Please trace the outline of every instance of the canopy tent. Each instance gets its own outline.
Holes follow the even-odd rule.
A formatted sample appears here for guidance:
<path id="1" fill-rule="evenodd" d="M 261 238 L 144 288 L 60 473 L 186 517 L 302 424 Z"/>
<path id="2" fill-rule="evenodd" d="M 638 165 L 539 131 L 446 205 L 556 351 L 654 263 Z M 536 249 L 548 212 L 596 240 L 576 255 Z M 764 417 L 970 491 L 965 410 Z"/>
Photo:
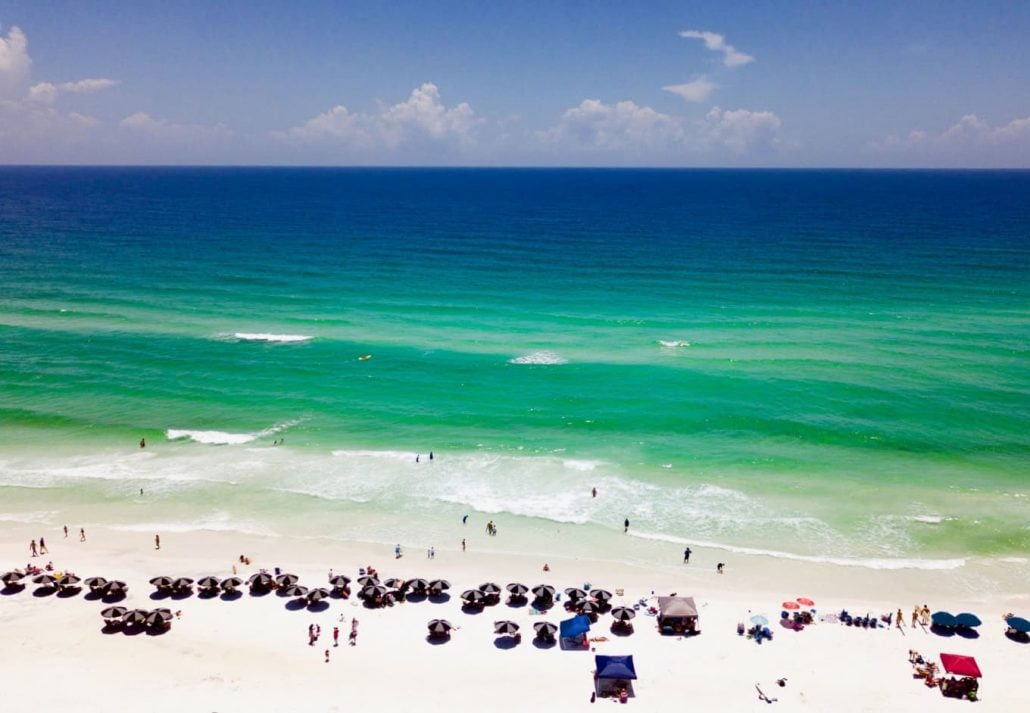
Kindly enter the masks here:
<path id="1" fill-rule="evenodd" d="M 658 623 L 662 630 L 671 629 L 671 633 L 699 633 L 697 608 L 693 597 L 658 597 L 659 608 Z"/>
<path id="2" fill-rule="evenodd" d="M 631 681 L 637 679 L 635 668 L 632 656 L 615 656 L 595 655 L 596 671 L 595 675 L 596 691 L 598 696 L 621 696 L 624 690 L 627 697 L 634 695 Z"/>
<path id="3" fill-rule="evenodd" d="M 948 673 L 961 676 L 970 676 L 978 678 L 983 677 L 974 657 L 969 656 L 941 653 L 940 657 L 943 668 Z"/>
<path id="4" fill-rule="evenodd" d="M 979 627 L 982 623 L 981 619 L 974 614 L 967 612 L 956 614 L 954 618 L 956 626 L 964 628 L 974 628 Z"/>
<path id="5" fill-rule="evenodd" d="M 1008 627 L 1017 632 L 1022 633 L 1030 633 L 1030 620 L 1020 617 L 1009 617 L 1005 620 Z"/>
<path id="6" fill-rule="evenodd" d="M 559 622 L 559 633 L 562 649 L 572 649 L 585 650 L 586 639 L 586 635 L 590 627 L 590 619 L 585 615 L 578 615 L 569 619 Z"/>

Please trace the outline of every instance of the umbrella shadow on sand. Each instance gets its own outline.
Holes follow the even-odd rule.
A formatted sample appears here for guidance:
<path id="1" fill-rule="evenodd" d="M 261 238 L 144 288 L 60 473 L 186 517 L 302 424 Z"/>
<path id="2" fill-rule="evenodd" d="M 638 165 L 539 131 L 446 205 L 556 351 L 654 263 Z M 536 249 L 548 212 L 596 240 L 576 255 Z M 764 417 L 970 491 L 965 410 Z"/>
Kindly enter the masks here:
<path id="1" fill-rule="evenodd" d="M 945 627 L 934 624 L 930 626 L 930 631 L 935 634 L 942 637 L 953 637 L 956 633 L 956 629 L 949 627 Z"/>
<path id="2" fill-rule="evenodd" d="M 439 646 L 450 642 L 451 638 L 450 635 L 445 636 L 429 634 L 425 637 L 428 644 L 435 646 Z"/>
<path id="3" fill-rule="evenodd" d="M 24 584 L 18 583 L 12 583 L 4 586 L 0 591 L 0 595 L 9 596 L 20 593 L 26 588 Z"/>
<path id="4" fill-rule="evenodd" d="M 1026 645 L 1026 644 L 1030 644 L 1030 634 L 1024 632 L 1020 632 L 1012 630 L 1008 630 L 1005 635 L 1008 639 L 1014 642 Z"/>
<path id="5" fill-rule="evenodd" d="M 56 596 L 59 598 L 65 599 L 75 597 L 81 593 L 81 589 L 75 588 L 66 587 L 59 590 Z"/>
<path id="6" fill-rule="evenodd" d="M 451 598 L 450 594 L 443 592 L 445 593 L 433 594 L 428 596 L 429 601 L 434 604 L 443 604 L 449 602 Z"/>
<path id="7" fill-rule="evenodd" d="M 284 608 L 290 611 L 301 611 L 307 609 L 306 603 L 303 598 L 295 598 L 297 599 L 292 599 L 285 603 Z"/>
<path id="8" fill-rule="evenodd" d="M 407 602 L 412 603 L 420 603 L 425 601 L 428 599 L 428 595 L 424 593 L 408 592 L 405 598 Z"/>
<path id="9" fill-rule="evenodd" d="M 122 623 L 118 621 L 106 621 L 100 629 L 101 633 L 105 635 L 113 635 L 122 633 L 123 627 Z"/>
<path id="10" fill-rule="evenodd" d="M 234 601 L 239 599 L 244 595 L 240 590 L 235 590 L 230 592 L 224 592 L 218 597 L 224 601 Z"/>
<path id="11" fill-rule="evenodd" d="M 39 598 L 43 598 L 55 595 L 57 590 L 51 587 L 45 586 L 41 586 L 36 588 L 33 592 L 32 596 Z"/>
<path id="12" fill-rule="evenodd" d="M 964 627 L 960 627 L 955 630 L 955 634 L 960 637 L 966 639 L 976 639 L 980 637 L 979 633 L 975 629 Z"/>
<path id="13" fill-rule="evenodd" d="M 553 639 L 548 639 L 534 638 L 532 643 L 535 648 L 543 650 L 554 648 L 557 644 L 557 640 L 552 638 Z"/>
<path id="14" fill-rule="evenodd" d="M 503 635 L 501 636 L 497 636 L 494 640 L 494 647 L 501 650 L 509 650 L 515 648 L 518 644 L 515 637 L 511 635 Z"/>
<path id="15" fill-rule="evenodd" d="M 151 626 L 145 628 L 144 633 L 148 636 L 152 637 L 161 636 L 169 632 L 171 627 L 158 626 L 158 627 Z"/>
<path id="16" fill-rule="evenodd" d="M 330 608 L 329 602 L 323 600 L 309 604 L 306 608 L 308 612 L 315 613 L 324 612 Z"/>
<path id="17" fill-rule="evenodd" d="M 149 599 L 156 601 L 167 599 L 171 597 L 171 593 L 166 590 L 160 590 L 152 592 L 149 596 Z"/>

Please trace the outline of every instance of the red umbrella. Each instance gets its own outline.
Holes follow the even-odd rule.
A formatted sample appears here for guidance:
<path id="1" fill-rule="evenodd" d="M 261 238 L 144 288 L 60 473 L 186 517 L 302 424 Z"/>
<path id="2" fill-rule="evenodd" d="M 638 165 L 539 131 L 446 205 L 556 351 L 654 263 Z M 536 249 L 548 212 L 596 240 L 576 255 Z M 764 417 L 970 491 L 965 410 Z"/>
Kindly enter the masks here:
<path id="1" fill-rule="evenodd" d="M 941 653 L 940 657 L 944 670 L 948 673 L 962 676 L 983 677 L 974 657 L 969 656 Z"/>
<path id="2" fill-rule="evenodd" d="M 796 610 L 800 609 L 800 605 L 796 602 L 790 601 L 786 601 L 782 603 L 782 607 L 787 610 Z"/>
<path id="3" fill-rule="evenodd" d="M 804 597 L 796 599 L 797 603 L 804 606 L 811 607 L 815 605 L 814 601 L 810 599 Z"/>

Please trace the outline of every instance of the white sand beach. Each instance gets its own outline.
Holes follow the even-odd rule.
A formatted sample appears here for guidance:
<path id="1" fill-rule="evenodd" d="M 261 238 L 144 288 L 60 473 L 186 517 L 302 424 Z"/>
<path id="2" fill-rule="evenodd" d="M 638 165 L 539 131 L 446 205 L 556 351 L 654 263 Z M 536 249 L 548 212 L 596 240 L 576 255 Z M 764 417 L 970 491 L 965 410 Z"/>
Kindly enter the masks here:
<path id="1" fill-rule="evenodd" d="M 1001 614 L 1030 610 L 1030 596 L 1016 589 L 971 596 L 969 584 L 952 572 L 879 571 L 736 556 L 721 576 L 707 562 L 717 554 L 696 550 L 690 563 L 649 571 L 630 565 L 553 556 L 545 573 L 539 558 L 439 548 L 430 560 L 425 550 L 408 549 L 396 560 L 391 546 L 204 532 L 163 534 L 161 550 L 154 549 L 153 535 L 92 528 L 81 544 L 74 528 L 69 538 L 46 532 L 50 554 L 31 560 L 86 577 L 97 575 L 125 580 L 131 588 L 123 606 L 181 610 L 166 634 L 102 633 L 101 602 L 85 596 L 37 596 L 35 584 L 0 597 L 5 707 L 15 711 L 51 698 L 73 703 L 78 710 L 227 711 L 340 711 L 372 706 L 404 710 L 587 710 L 615 704 L 607 698 L 592 704 L 594 654 L 633 655 L 638 675 L 630 707 L 647 711 L 720 710 L 903 711 L 961 710 L 970 705 L 986 711 L 1023 710 L 1030 702 L 1025 680 L 1030 648 L 1005 638 Z M 474 615 L 461 611 L 459 593 L 486 581 L 552 585 L 561 589 L 587 584 L 625 593 L 614 604 L 674 593 L 696 597 L 702 634 L 688 638 L 658 634 L 653 616 L 638 615 L 632 636 L 613 636 L 610 615 L 602 615 L 591 631 L 591 652 L 535 647 L 532 624 L 540 619 L 556 623 L 570 615 L 557 607 L 543 617 L 502 603 Z M 154 601 L 149 580 L 156 575 L 229 577 L 234 562 L 243 578 L 263 568 L 293 572 L 308 586 L 327 586 L 328 570 L 356 578 L 359 567 L 372 563 L 382 578 L 444 577 L 453 583 L 448 603 L 408 602 L 383 609 L 368 609 L 356 599 L 329 599 L 325 611 L 289 610 L 287 597 L 242 595 L 237 601 L 192 597 Z M 919 628 L 863 630 L 822 622 L 794 631 L 777 626 L 782 600 L 813 598 L 817 615 L 847 609 L 855 614 L 903 611 L 907 619 L 914 605 L 978 613 L 984 621 L 978 638 L 942 637 Z M 908 658 L 910 648 L 935 661 L 942 651 L 975 656 L 984 674 L 978 704 L 946 698 L 913 677 Z M 7 528 L 0 549 L 0 569 L 25 566 L 28 542 L 40 532 L 21 525 Z M 768 616 L 775 638 L 760 645 L 736 633 L 737 623 L 759 613 Z M 520 623 L 524 637 L 513 649 L 497 645 L 492 623 L 503 618 Z M 432 618 L 447 618 L 457 627 L 446 644 L 429 643 L 425 624 Z M 360 620 L 357 645 L 346 644 L 353 618 Z M 308 646 L 308 625 L 319 624 L 322 638 Z M 340 646 L 332 646 L 332 627 L 340 626 Z M 251 558 L 250 566 L 238 565 L 241 553 Z M 756 685 L 772 700 L 760 701 Z"/>

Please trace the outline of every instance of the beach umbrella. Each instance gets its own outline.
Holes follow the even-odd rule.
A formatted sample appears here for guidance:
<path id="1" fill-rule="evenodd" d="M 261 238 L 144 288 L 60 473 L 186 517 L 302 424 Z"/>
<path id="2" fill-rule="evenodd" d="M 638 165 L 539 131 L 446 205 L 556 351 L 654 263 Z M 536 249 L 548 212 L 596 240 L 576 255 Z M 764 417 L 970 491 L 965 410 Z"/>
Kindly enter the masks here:
<path id="1" fill-rule="evenodd" d="M 588 601 L 581 601 L 576 606 L 577 611 L 582 614 L 594 614 L 598 612 L 598 607 L 595 603 Z"/>
<path id="2" fill-rule="evenodd" d="M 289 587 L 295 585 L 300 581 L 298 575 L 285 573 L 277 576 L 275 580 L 278 585 L 284 587 Z"/>
<path id="3" fill-rule="evenodd" d="M 379 580 L 377 577 L 369 575 L 364 575 L 357 578 L 357 583 L 363 587 L 379 584 Z"/>
<path id="4" fill-rule="evenodd" d="M 391 588 L 399 588 L 406 583 L 404 579 L 394 577 L 388 579 L 383 582 L 384 585 Z"/>
<path id="5" fill-rule="evenodd" d="M 307 594 L 307 598 L 309 602 L 314 603 L 326 598 L 330 595 L 329 591 L 323 588 L 317 588 L 312 590 Z"/>
<path id="6" fill-rule="evenodd" d="M 441 579 L 437 579 L 429 582 L 428 587 L 430 591 L 440 592 L 449 589 L 452 585 L 446 580 Z"/>
<path id="7" fill-rule="evenodd" d="M 188 577 L 180 577 L 175 579 L 172 585 L 174 589 L 179 590 L 186 590 L 193 586 L 194 580 Z"/>
<path id="8" fill-rule="evenodd" d="M 555 588 L 550 585 L 542 584 L 536 586 L 531 590 L 534 596 L 540 599 L 553 599 L 555 592 Z"/>
<path id="9" fill-rule="evenodd" d="M 123 616 L 123 622 L 130 625 L 142 624 L 146 622 L 146 620 L 150 613 L 149 611 L 142 609 L 134 609 L 126 612 Z"/>
<path id="10" fill-rule="evenodd" d="M 428 628 L 431 634 L 448 634 L 453 627 L 449 621 L 441 619 L 434 619 L 428 622 Z"/>
<path id="11" fill-rule="evenodd" d="M 966 628 L 972 628 L 979 627 L 983 622 L 974 614 L 966 612 L 955 615 L 955 622 L 956 626 Z"/>
<path id="12" fill-rule="evenodd" d="M 0 580 L 5 584 L 11 584 L 19 581 L 25 577 L 25 573 L 20 570 L 13 570 L 4 573 L 0 578 Z"/>
<path id="13" fill-rule="evenodd" d="M 174 580 L 168 576 L 158 576 L 151 579 L 149 583 L 159 589 L 172 588 Z"/>
<path id="14" fill-rule="evenodd" d="M 494 633 L 501 635 L 511 635 L 517 633 L 519 630 L 519 625 L 513 621 L 507 620 L 502 621 L 498 621 L 494 623 Z"/>
<path id="15" fill-rule="evenodd" d="M 74 588 L 79 586 L 82 580 L 76 575 L 68 573 L 61 578 L 59 582 L 60 586 L 64 588 Z"/>
<path id="16" fill-rule="evenodd" d="M 529 590 L 527 586 L 520 583 L 509 583 L 506 587 L 507 591 L 514 597 L 525 597 Z"/>
<path id="17" fill-rule="evenodd" d="M 950 628 L 956 626 L 955 617 L 948 612 L 944 611 L 933 612 L 931 616 L 932 623 L 936 626 Z"/>
<path id="18" fill-rule="evenodd" d="M 197 581 L 197 586 L 202 589 L 209 590 L 219 589 L 220 585 L 220 581 L 218 578 L 211 576 L 206 576 Z"/>
<path id="19" fill-rule="evenodd" d="M 224 592 L 232 592 L 243 583 L 243 580 L 236 576 L 230 577 L 222 581 L 220 585 Z"/>
<path id="20" fill-rule="evenodd" d="M 616 607 L 611 612 L 614 618 L 619 621 L 628 621 L 632 619 L 636 616 L 635 610 L 629 607 Z"/>
<path id="21" fill-rule="evenodd" d="M 590 591 L 590 596 L 597 600 L 601 602 L 605 602 L 609 601 L 613 597 L 612 593 L 606 590 L 602 589 L 594 589 Z"/>
<path id="22" fill-rule="evenodd" d="M 380 584 L 373 584 L 365 587 L 361 590 L 360 595 L 362 598 L 371 599 L 378 597 L 385 597 L 389 590 L 386 587 Z"/>
<path id="23" fill-rule="evenodd" d="M 351 582 L 350 578 L 343 575 L 336 575 L 328 579 L 330 584 L 334 587 L 339 588 L 343 588 Z"/>
<path id="24" fill-rule="evenodd" d="M 461 599 L 470 604 L 481 603 L 484 595 L 479 589 L 465 590 L 461 595 Z"/>
<path id="25" fill-rule="evenodd" d="M 264 572 L 260 572 L 250 576 L 247 581 L 249 586 L 256 589 L 269 589 L 273 583 L 272 576 Z"/>
<path id="26" fill-rule="evenodd" d="M 983 676 L 974 657 L 969 656 L 941 653 L 940 657 L 942 665 L 945 671 L 954 675 L 965 676 L 970 676 L 978 678 Z"/>
<path id="27" fill-rule="evenodd" d="M 116 580 L 111 580 L 106 584 L 104 589 L 106 595 L 124 595 L 128 588 L 124 581 Z"/>
<path id="28" fill-rule="evenodd" d="M 545 622 L 536 622 L 533 626 L 539 638 L 554 638 L 554 636 L 558 630 L 558 626 L 552 623 L 544 621 Z"/>
<path id="29" fill-rule="evenodd" d="M 128 610 L 124 607 L 120 606 L 111 606 L 101 611 L 101 616 L 106 619 L 122 619 Z"/>
<path id="30" fill-rule="evenodd" d="M 1014 630 L 1021 633 L 1030 633 L 1030 621 L 1021 617 L 1008 617 L 1005 621 L 1008 626 Z"/>
<path id="31" fill-rule="evenodd" d="M 571 599 L 576 600 L 587 597 L 587 593 L 583 589 L 572 587 L 564 590 L 565 594 Z"/>
<path id="32" fill-rule="evenodd" d="M 408 584 L 412 590 L 417 592 L 426 590 L 429 584 L 428 581 L 422 578 L 415 578 L 408 581 Z"/>
<path id="33" fill-rule="evenodd" d="M 95 577 L 90 577 L 84 580 L 84 584 L 92 590 L 96 590 L 104 588 L 109 581 L 105 578 L 100 576 L 93 576 Z"/>
<path id="34" fill-rule="evenodd" d="M 45 573 L 34 576 L 32 581 L 37 584 L 43 585 L 45 587 L 51 587 L 55 586 L 56 580 L 55 576 L 48 574 Z"/>
<path id="35" fill-rule="evenodd" d="M 808 598 L 801 597 L 796 599 L 797 603 L 801 604 L 802 606 L 811 607 L 815 605 L 814 601 Z"/>
<path id="36" fill-rule="evenodd" d="M 501 588 L 497 584 L 490 582 L 482 584 L 477 588 L 481 591 L 487 596 L 496 595 L 501 592 Z"/>
<path id="37" fill-rule="evenodd" d="M 782 608 L 788 610 L 799 610 L 801 605 L 799 603 L 792 601 L 786 601 L 782 603 Z"/>
<path id="38" fill-rule="evenodd" d="M 308 591 L 308 588 L 304 586 L 296 584 L 286 587 L 282 590 L 285 595 L 291 597 L 301 597 L 307 595 Z"/>
<path id="39" fill-rule="evenodd" d="M 757 626 L 765 626 L 769 623 L 767 617 L 760 615 L 756 615 L 751 617 L 750 621 Z"/>
<path id="40" fill-rule="evenodd" d="M 146 622 L 148 626 L 156 626 L 164 624 L 171 621 L 173 619 L 173 615 L 171 611 L 165 608 L 160 608 L 152 611 L 146 616 Z"/>

